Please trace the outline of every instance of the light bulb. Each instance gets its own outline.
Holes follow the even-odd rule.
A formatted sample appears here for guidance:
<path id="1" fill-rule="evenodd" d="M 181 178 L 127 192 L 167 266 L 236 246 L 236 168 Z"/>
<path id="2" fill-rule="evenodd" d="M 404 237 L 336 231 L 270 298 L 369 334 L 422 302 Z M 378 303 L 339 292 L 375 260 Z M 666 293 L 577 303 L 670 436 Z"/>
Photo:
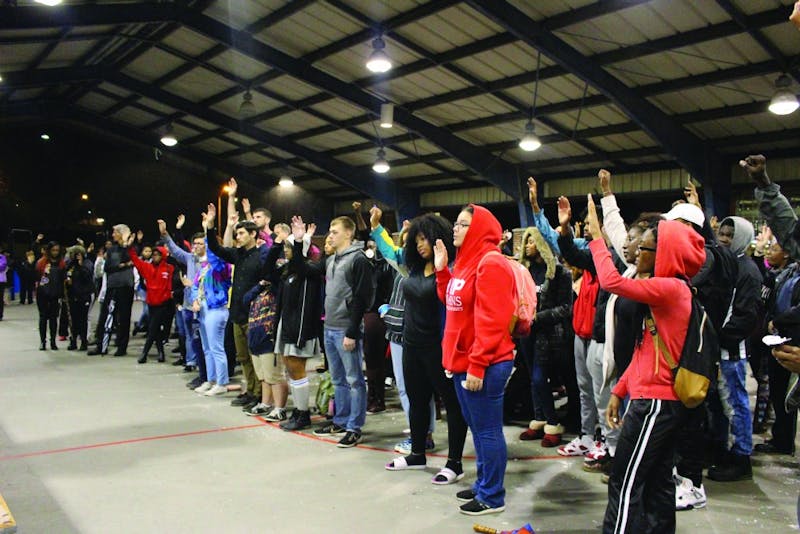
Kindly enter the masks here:
<path id="1" fill-rule="evenodd" d="M 373 171 L 377 173 L 382 174 L 386 173 L 390 170 L 390 166 L 388 162 L 385 158 L 385 152 L 383 149 L 379 149 L 377 154 L 377 158 L 372 167 Z"/>
<path id="2" fill-rule="evenodd" d="M 392 128 L 393 124 L 393 104 L 389 103 L 381 104 L 380 125 L 383 128 Z"/>
<path id="3" fill-rule="evenodd" d="M 243 96 L 243 100 L 239 108 L 239 114 L 241 118 L 249 118 L 254 116 L 257 112 L 256 108 L 252 101 L 252 95 L 248 89 Z"/>
<path id="4" fill-rule="evenodd" d="M 800 107 L 796 94 L 790 90 L 792 83 L 790 78 L 785 74 L 781 74 L 776 80 L 775 85 L 777 90 L 770 103 L 768 108 L 771 113 L 778 115 L 787 115 L 792 113 Z"/>
<path id="5" fill-rule="evenodd" d="M 178 140 L 177 139 L 172 132 L 173 132 L 172 125 L 168 124 L 163 135 L 160 140 L 162 144 L 168 147 L 174 146 L 178 144 Z"/>
<path id="6" fill-rule="evenodd" d="M 35 0 L 35 2 L 43 5 L 50 6 L 50 7 L 58 5 L 62 3 L 62 0 Z"/>
<path id="7" fill-rule="evenodd" d="M 525 133 L 523 137 L 519 142 L 519 146 L 522 150 L 530 152 L 530 151 L 534 151 L 541 147 L 542 143 L 538 136 L 535 134 L 533 122 L 529 121 L 525 127 Z"/>
<path id="8" fill-rule="evenodd" d="M 385 44 L 383 40 L 379 37 L 372 42 L 373 50 L 368 59 L 366 65 L 367 69 L 376 73 L 384 73 L 388 71 L 392 68 L 392 63 L 388 55 L 384 52 Z"/>
<path id="9" fill-rule="evenodd" d="M 294 185 L 292 178 L 287 175 L 282 175 L 278 183 L 279 187 L 290 187 Z"/>

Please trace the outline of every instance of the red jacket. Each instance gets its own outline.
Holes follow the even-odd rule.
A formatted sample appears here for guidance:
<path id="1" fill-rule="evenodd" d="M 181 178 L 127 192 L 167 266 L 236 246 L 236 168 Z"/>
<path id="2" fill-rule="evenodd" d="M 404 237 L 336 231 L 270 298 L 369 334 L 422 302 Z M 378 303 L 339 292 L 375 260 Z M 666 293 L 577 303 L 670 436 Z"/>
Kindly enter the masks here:
<path id="1" fill-rule="evenodd" d="M 167 256 L 166 249 L 159 247 L 162 254 L 162 261 L 157 265 L 146 262 L 139 258 L 134 247 L 130 247 L 128 251 L 131 260 L 141 276 L 145 279 L 147 289 L 146 294 L 146 301 L 148 305 L 160 305 L 172 299 L 172 280 L 174 267 L 166 261 Z"/>
<path id="2" fill-rule="evenodd" d="M 679 361 L 686 335 L 691 308 L 691 293 L 686 283 L 679 277 L 692 278 L 705 263 L 704 239 L 690 227 L 675 221 L 661 221 L 659 225 L 654 277 L 647 279 L 630 279 L 622 277 L 616 269 L 603 239 L 595 239 L 589 244 L 602 288 L 610 292 L 650 306 L 659 335 L 667 346 L 675 362 Z M 648 330 L 642 326 L 644 330 L 642 342 L 635 347 L 632 361 L 612 391 L 621 399 L 628 395 L 633 399 L 679 400 L 674 391 L 672 374 L 662 354 L 657 357 L 653 340 Z"/>
<path id="3" fill-rule="evenodd" d="M 489 365 L 508 360 L 513 360 L 514 343 L 511 338 L 509 329 L 511 318 L 515 310 L 516 293 L 514 276 L 507 259 L 500 254 L 487 254 L 491 251 L 497 251 L 502 232 L 500 224 L 490 212 L 481 206 L 472 205 L 474 210 L 473 219 L 457 255 L 452 272 L 447 268 L 436 272 L 437 292 L 446 307 L 446 319 L 442 344 L 443 368 L 454 373 L 468 373 L 483 380 L 485 370 Z"/>

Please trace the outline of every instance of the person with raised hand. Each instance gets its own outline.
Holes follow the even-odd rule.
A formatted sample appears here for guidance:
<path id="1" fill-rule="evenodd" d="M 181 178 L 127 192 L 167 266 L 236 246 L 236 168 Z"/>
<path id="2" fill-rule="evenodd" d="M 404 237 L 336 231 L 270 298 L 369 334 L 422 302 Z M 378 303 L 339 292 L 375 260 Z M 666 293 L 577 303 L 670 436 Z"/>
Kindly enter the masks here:
<path id="1" fill-rule="evenodd" d="M 688 327 L 692 303 L 692 293 L 688 280 L 698 272 L 705 260 L 704 240 L 700 235 L 678 221 L 661 221 L 656 228 L 647 230 L 638 247 L 640 258 L 644 255 L 654 256 L 654 276 L 644 279 L 626 279 L 617 270 L 602 236 L 592 195 L 588 195 L 588 230 L 593 238 L 589 245 L 601 287 L 613 293 L 647 305 L 655 324 L 653 330 L 642 326 L 635 334 L 637 340 L 632 361 L 613 389 L 605 415 L 608 427 L 621 430 L 609 482 L 608 501 L 603 524 L 603 532 L 675 532 L 675 487 L 672 477 L 675 437 L 686 416 L 686 409 L 675 393 L 672 371 L 662 351 L 656 349 L 656 335 L 675 360 L 679 362 Z M 621 411 L 621 400 L 631 397 L 623 418 Z"/>
<path id="2" fill-rule="evenodd" d="M 445 246 L 450 258 L 456 253 L 452 240 L 453 231 L 450 223 L 442 217 L 434 214 L 424 214 L 413 219 L 409 225 L 404 248 L 390 247 L 388 235 L 380 224 L 381 212 L 376 206 L 370 212 L 373 237 L 382 253 L 407 269 L 409 274 L 402 284 L 404 302 L 402 337 L 402 371 L 399 375 L 408 396 L 411 437 L 410 450 L 397 450 L 404 445 L 399 443 L 395 450 L 406 455 L 394 459 L 385 466 L 388 470 L 423 469 L 426 465 L 426 450 L 433 448 L 432 432 L 435 419 L 432 403 L 434 391 L 440 395 L 447 411 L 448 435 L 448 455 L 446 465 L 432 478 L 432 483 L 439 485 L 451 484 L 464 478 L 462 458 L 467 428 L 456 393 L 453 380 L 446 376 L 442 360 L 442 333 L 445 322 L 445 308 L 438 298 L 435 272 L 433 242 L 448 240 Z"/>
<path id="3" fill-rule="evenodd" d="M 507 450 L 503 430 L 503 401 L 505 385 L 512 371 L 515 345 L 510 335 L 510 325 L 516 302 L 515 278 L 510 263 L 498 250 L 502 231 L 500 223 L 485 207 L 471 204 L 461 210 L 453 227 L 453 246 L 458 250 L 452 270 L 448 267 L 450 254 L 442 239 L 437 239 L 434 249 L 434 264 L 438 297 L 446 306 L 446 319 L 442 347 L 442 364 L 447 373 L 452 374 L 454 385 L 464 418 L 473 435 L 478 467 L 477 478 L 472 488 L 457 493 L 457 499 L 467 502 L 460 507 L 461 514 L 476 515 L 502 512 L 505 508 L 504 476 L 507 460 Z"/>

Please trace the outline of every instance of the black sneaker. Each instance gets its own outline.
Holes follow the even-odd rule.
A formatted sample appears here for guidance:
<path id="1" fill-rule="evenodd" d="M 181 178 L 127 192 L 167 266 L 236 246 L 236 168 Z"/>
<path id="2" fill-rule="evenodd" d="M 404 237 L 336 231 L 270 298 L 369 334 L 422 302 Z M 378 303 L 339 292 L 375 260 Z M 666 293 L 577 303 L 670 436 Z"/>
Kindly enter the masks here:
<path id="1" fill-rule="evenodd" d="M 302 411 L 295 409 L 288 421 L 286 421 L 280 424 L 280 428 L 286 431 L 294 431 L 306 428 L 311 425 L 310 416 L 310 410 Z"/>
<path id="2" fill-rule="evenodd" d="M 203 384 L 204 381 L 198 376 L 193 379 L 186 384 L 186 387 L 190 389 L 194 389 L 198 387 Z"/>
<path id="3" fill-rule="evenodd" d="M 350 448 L 356 445 L 361 442 L 362 436 L 360 432 L 352 431 L 347 431 L 344 437 L 338 442 L 337 447 L 342 448 Z"/>
<path id="4" fill-rule="evenodd" d="M 466 503 L 474 500 L 476 496 L 475 492 L 471 489 L 459 491 L 456 495 L 458 501 Z"/>
<path id="5" fill-rule="evenodd" d="M 476 516 L 502 512 L 505 510 L 505 506 L 501 506 L 494 508 L 489 505 L 475 499 L 473 499 L 467 503 L 460 506 L 460 512 L 467 515 Z"/>
<path id="6" fill-rule="evenodd" d="M 242 406 L 242 411 L 248 411 L 259 404 L 260 404 L 260 400 L 255 398 L 252 398 L 248 403 Z M 270 411 L 272 408 L 272 406 L 270 406 Z"/>
<path id="7" fill-rule="evenodd" d="M 251 402 L 254 398 L 249 392 L 245 392 L 240 394 L 235 398 L 231 401 L 231 406 L 243 406 Z"/>
<path id="8" fill-rule="evenodd" d="M 340 435 L 346 433 L 346 429 L 337 425 L 334 423 L 329 423 L 313 431 L 313 435 Z"/>

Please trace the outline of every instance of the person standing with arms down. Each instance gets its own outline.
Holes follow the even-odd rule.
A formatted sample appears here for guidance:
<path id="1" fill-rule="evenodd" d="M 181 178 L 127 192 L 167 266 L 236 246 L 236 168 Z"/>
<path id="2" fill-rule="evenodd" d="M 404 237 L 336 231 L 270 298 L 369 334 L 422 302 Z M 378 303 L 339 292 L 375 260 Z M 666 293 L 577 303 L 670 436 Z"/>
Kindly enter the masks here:
<path id="1" fill-rule="evenodd" d="M 515 278 L 507 259 L 500 254 L 498 248 L 502 235 L 501 225 L 487 209 L 477 205 L 469 205 L 460 212 L 453 228 L 453 244 L 458 249 L 452 272 L 448 267 L 448 253 L 442 239 L 435 240 L 434 259 L 438 297 L 446 304 L 446 319 L 442 347 L 443 368 L 452 375 L 463 416 L 472 432 L 477 458 L 477 478 L 472 489 L 458 492 L 457 499 L 467 502 L 460 507 L 461 514 L 478 515 L 502 512 L 505 508 L 503 483 L 507 460 L 507 449 L 502 427 L 504 387 L 512 371 L 515 345 L 510 335 L 510 323 L 515 310 Z"/>
<path id="2" fill-rule="evenodd" d="M 56 343 L 56 327 L 60 306 L 60 299 L 64 296 L 65 272 L 65 263 L 61 256 L 61 246 L 55 242 L 51 242 L 46 245 L 45 254 L 38 261 L 36 265 L 37 279 L 36 298 L 39 315 L 40 350 L 46 350 L 46 336 L 48 325 L 50 332 L 50 350 L 58 350 Z"/>
<path id="3" fill-rule="evenodd" d="M 361 430 L 366 420 L 366 385 L 362 367 L 363 356 L 362 341 L 362 323 L 364 314 L 371 305 L 374 295 L 372 265 L 366 256 L 360 243 L 352 243 L 356 227 L 354 221 L 347 216 L 335 218 L 330 224 L 329 237 L 335 253 L 327 258 L 326 279 L 324 336 L 325 352 L 335 390 L 336 408 L 333 421 L 314 431 L 316 435 L 345 435 L 337 444 L 342 448 L 354 447 L 362 440 Z"/>

